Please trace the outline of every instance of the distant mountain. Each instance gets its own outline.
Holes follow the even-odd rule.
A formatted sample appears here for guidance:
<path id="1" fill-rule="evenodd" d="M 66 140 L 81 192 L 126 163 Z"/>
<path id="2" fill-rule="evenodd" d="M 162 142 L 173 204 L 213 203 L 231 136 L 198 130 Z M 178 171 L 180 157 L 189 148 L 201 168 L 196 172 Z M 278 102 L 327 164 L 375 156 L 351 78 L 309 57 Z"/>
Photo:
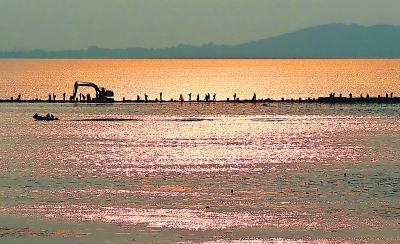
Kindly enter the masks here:
<path id="1" fill-rule="evenodd" d="M 348 25 L 344 24 L 328 24 L 304 29 L 291 33 L 243 44 L 236 46 L 237 50 L 243 50 L 248 57 L 260 58 L 264 57 L 275 58 L 400 58 L 400 27 L 388 25 L 375 25 L 370 27 L 366 27 L 355 24 Z"/>
<path id="2" fill-rule="evenodd" d="M 136 48 L 118 49 L 100 48 L 95 46 L 91 46 L 86 50 L 72 50 L 54 51 L 50 52 L 36 49 L 37 50 L 15 52 L 0 51 L 0 58 L 400 58 L 400 27 L 388 25 L 377 25 L 366 27 L 355 24 L 344 24 L 332 23 L 308 28 L 278 36 L 233 46 L 221 45 L 215 45 L 211 43 L 200 46 L 196 46 L 180 44 L 174 47 L 154 49 L 152 48 Z"/>

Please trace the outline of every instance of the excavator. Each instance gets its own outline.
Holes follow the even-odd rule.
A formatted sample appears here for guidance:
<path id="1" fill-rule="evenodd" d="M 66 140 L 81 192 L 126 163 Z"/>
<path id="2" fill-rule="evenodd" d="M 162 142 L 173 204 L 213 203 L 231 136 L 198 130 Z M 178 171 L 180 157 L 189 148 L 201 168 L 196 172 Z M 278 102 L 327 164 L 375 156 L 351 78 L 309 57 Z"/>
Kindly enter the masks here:
<path id="1" fill-rule="evenodd" d="M 99 87 L 95 84 L 91 82 L 76 81 L 74 85 L 73 95 L 71 96 L 70 97 L 70 101 L 75 101 L 78 89 L 78 87 L 82 86 L 86 86 L 94 88 L 96 92 L 96 97 L 94 98 L 90 98 L 90 94 L 87 95 L 87 99 L 85 99 L 89 102 L 109 103 L 115 102 L 114 101 L 114 92 L 111 90 L 107 90 L 103 87 Z"/>

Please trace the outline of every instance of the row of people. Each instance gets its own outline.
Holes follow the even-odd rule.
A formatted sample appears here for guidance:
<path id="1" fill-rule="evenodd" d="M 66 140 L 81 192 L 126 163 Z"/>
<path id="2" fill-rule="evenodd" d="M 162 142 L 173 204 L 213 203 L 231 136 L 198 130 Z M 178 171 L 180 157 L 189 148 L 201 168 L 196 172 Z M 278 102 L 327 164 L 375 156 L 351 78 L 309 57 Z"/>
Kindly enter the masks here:
<path id="1" fill-rule="evenodd" d="M 334 93 L 330 93 L 329 97 L 331 98 L 335 98 L 336 96 L 336 94 Z M 349 98 L 353 98 L 353 97 L 352 93 L 349 93 Z M 393 93 L 394 92 L 390 93 L 390 98 L 393 98 Z M 360 98 L 364 98 L 363 93 L 361 93 L 360 96 Z M 389 94 L 387 92 L 385 97 L 388 98 L 389 98 Z M 366 98 L 370 98 L 370 95 L 368 94 L 366 94 Z M 342 98 L 342 94 L 339 94 L 339 98 Z M 381 95 L 378 95 L 378 98 L 381 98 Z"/>
<path id="2" fill-rule="evenodd" d="M 204 95 L 204 101 L 208 102 L 211 101 L 211 97 L 210 93 L 208 93 Z M 181 93 L 178 100 L 183 102 L 185 100 L 183 95 Z M 154 99 L 157 101 L 164 101 L 162 95 L 162 93 L 160 93 L 159 100 L 157 99 L 159 98 Z M 233 95 L 233 101 L 235 101 L 239 100 L 235 92 Z M 192 93 L 189 93 L 188 96 L 188 101 L 192 101 Z M 149 101 L 148 96 L 145 92 L 144 97 L 144 101 Z M 214 93 L 212 97 L 212 101 L 217 101 L 216 98 L 216 93 Z M 197 94 L 196 99 L 197 102 L 201 101 L 200 100 L 200 94 Z M 256 99 L 256 93 L 253 93 L 253 95 L 252 100 L 255 101 Z M 141 98 L 138 94 L 136 100 L 141 102 Z M 229 101 L 229 98 L 226 99 Z"/>

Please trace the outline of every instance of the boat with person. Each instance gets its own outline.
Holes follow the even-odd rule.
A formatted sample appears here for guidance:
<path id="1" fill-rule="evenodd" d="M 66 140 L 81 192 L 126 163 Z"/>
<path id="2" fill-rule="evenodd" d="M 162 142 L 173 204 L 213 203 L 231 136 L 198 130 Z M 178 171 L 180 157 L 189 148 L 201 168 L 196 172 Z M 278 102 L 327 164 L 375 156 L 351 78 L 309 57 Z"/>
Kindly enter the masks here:
<path id="1" fill-rule="evenodd" d="M 58 120 L 58 119 L 56 116 L 55 118 L 53 114 L 48 114 L 45 116 L 41 116 L 36 113 L 35 114 L 33 117 L 35 120 L 45 121 L 49 121 Z"/>

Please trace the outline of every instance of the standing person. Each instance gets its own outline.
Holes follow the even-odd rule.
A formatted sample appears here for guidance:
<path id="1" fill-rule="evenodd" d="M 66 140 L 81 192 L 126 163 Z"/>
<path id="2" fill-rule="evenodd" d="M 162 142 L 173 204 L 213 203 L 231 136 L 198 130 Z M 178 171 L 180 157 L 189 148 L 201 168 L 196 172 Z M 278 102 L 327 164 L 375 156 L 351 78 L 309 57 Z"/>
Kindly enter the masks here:
<path id="1" fill-rule="evenodd" d="M 65 101 L 66 97 L 66 93 L 64 91 L 63 96 L 63 101 Z"/>
<path id="2" fill-rule="evenodd" d="M 233 98 L 234 101 L 236 101 L 236 93 L 234 93 Z"/>
<path id="3" fill-rule="evenodd" d="M 255 101 L 256 101 L 256 93 L 253 93 L 253 95 L 252 100 Z"/>
<path id="4" fill-rule="evenodd" d="M 162 92 L 160 92 L 160 102 L 164 101 L 162 99 Z"/>
<path id="5" fill-rule="evenodd" d="M 145 95 L 145 100 L 147 103 L 148 99 L 148 96 L 145 92 L 144 97 Z"/>
<path id="6" fill-rule="evenodd" d="M 191 93 L 188 94 L 189 98 L 189 101 L 191 101 Z"/>
<path id="7" fill-rule="evenodd" d="M 213 101 L 216 101 L 216 93 L 214 93 L 213 96 Z"/>
<path id="8" fill-rule="evenodd" d="M 200 98 L 199 94 L 197 94 L 197 100 L 196 98 L 197 102 L 199 102 Z"/>
<path id="9" fill-rule="evenodd" d="M 183 101 L 183 96 L 184 95 L 180 94 L 179 99 L 182 103 Z"/>

